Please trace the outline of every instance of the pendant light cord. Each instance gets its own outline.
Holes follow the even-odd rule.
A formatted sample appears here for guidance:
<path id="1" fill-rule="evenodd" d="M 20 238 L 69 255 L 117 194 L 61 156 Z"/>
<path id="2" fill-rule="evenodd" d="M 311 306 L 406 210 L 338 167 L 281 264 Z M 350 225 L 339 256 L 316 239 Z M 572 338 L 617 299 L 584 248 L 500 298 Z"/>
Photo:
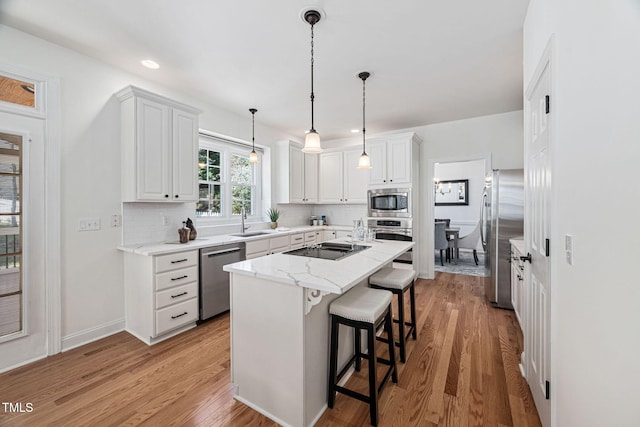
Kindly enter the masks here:
<path id="1" fill-rule="evenodd" d="M 362 77 L 363 85 L 363 126 L 362 130 L 363 140 L 363 154 L 366 154 L 365 147 L 365 136 L 366 132 L 365 125 L 365 83 L 366 77 L 364 77 L 363 79 Z"/>
<path id="2" fill-rule="evenodd" d="M 314 122 L 314 64 L 314 24 L 311 24 L 311 93 L 310 97 L 311 103 L 311 116 L 312 122 L 311 127 L 311 131 L 315 131 Z"/>

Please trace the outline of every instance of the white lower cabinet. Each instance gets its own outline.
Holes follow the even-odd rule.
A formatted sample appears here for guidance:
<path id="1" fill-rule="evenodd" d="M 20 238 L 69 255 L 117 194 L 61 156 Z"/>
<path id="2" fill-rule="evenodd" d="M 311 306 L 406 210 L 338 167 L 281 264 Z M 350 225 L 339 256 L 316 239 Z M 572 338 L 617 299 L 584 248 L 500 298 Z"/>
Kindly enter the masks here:
<path id="1" fill-rule="evenodd" d="M 246 241 L 246 259 L 252 259 L 271 254 L 287 251 L 291 247 L 292 237 L 294 236 L 286 235 L 282 236 Z M 302 237 L 303 240 L 305 235 L 300 234 Z"/>
<path id="2" fill-rule="evenodd" d="M 523 332 L 525 331 L 524 319 L 525 300 L 526 294 L 525 271 L 524 261 L 519 257 L 523 256 L 517 246 L 512 244 L 511 247 L 511 302 L 513 306 L 515 314 Z"/>
<path id="3" fill-rule="evenodd" d="M 290 248 L 293 249 L 299 249 L 305 246 L 305 234 L 303 233 L 298 233 L 290 236 Z"/>
<path id="4" fill-rule="evenodd" d="M 124 265 L 125 299 L 125 319 L 127 331 L 149 345 L 163 340 L 195 326 L 199 317 L 198 298 L 198 249 L 166 255 L 148 256 L 129 253 L 125 253 Z"/>

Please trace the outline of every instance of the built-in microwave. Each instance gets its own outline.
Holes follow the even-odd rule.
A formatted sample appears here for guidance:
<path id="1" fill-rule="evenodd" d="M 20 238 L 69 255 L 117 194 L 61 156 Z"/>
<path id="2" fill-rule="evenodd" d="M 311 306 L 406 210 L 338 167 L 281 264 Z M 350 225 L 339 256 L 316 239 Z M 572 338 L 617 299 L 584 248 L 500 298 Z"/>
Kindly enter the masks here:
<path id="1" fill-rule="evenodd" d="M 387 188 L 385 189 L 372 189 L 368 190 L 368 217 L 399 217 L 412 218 L 411 188 Z"/>

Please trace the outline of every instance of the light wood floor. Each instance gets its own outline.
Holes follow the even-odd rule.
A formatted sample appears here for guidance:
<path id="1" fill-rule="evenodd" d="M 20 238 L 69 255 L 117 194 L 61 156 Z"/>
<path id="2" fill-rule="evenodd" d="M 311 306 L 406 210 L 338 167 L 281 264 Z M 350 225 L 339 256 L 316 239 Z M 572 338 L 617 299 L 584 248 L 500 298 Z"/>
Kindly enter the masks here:
<path id="1" fill-rule="evenodd" d="M 31 402 L 34 411 L 27 413 L 5 413 L 0 405 L 0 426 L 58 426 L 182 425 L 205 426 L 276 426 L 273 422 L 232 398 L 229 374 L 229 315 L 225 314 L 175 338 L 150 347 L 124 332 L 0 375 L 0 402 Z M 519 355 L 522 349 L 522 336 L 513 312 L 489 307 L 484 301 L 482 278 L 437 272 L 436 280 L 420 280 L 416 283 L 418 328 L 418 341 L 409 340 L 407 363 L 399 365 L 399 383 L 386 385 L 380 397 L 380 426 L 540 426 L 530 391 L 518 370 Z M 369 426 L 368 405 L 338 393 L 335 407 L 323 414 L 316 426 Z M 366 389 L 366 362 L 362 371 L 348 380 L 351 387 Z"/>

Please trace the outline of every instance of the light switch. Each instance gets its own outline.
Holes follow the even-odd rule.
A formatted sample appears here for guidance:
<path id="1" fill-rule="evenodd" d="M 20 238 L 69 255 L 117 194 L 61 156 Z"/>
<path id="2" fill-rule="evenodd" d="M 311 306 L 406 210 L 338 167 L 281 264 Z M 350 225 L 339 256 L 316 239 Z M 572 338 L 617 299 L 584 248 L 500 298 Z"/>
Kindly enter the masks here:
<path id="1" fill-rule="evenodd" d="M 573 265 L 573 239 L 572 235 L 565 235 L 565 248 L 566 260 L 569 265 Z"/>
<path id="2" fill-rule="evenodd" d="M 85 218 L 79 220 L 78 229 L 78 231 L 93 231 L 100 230 L 101 226 L 101 223 L 100 218 Z"/>

